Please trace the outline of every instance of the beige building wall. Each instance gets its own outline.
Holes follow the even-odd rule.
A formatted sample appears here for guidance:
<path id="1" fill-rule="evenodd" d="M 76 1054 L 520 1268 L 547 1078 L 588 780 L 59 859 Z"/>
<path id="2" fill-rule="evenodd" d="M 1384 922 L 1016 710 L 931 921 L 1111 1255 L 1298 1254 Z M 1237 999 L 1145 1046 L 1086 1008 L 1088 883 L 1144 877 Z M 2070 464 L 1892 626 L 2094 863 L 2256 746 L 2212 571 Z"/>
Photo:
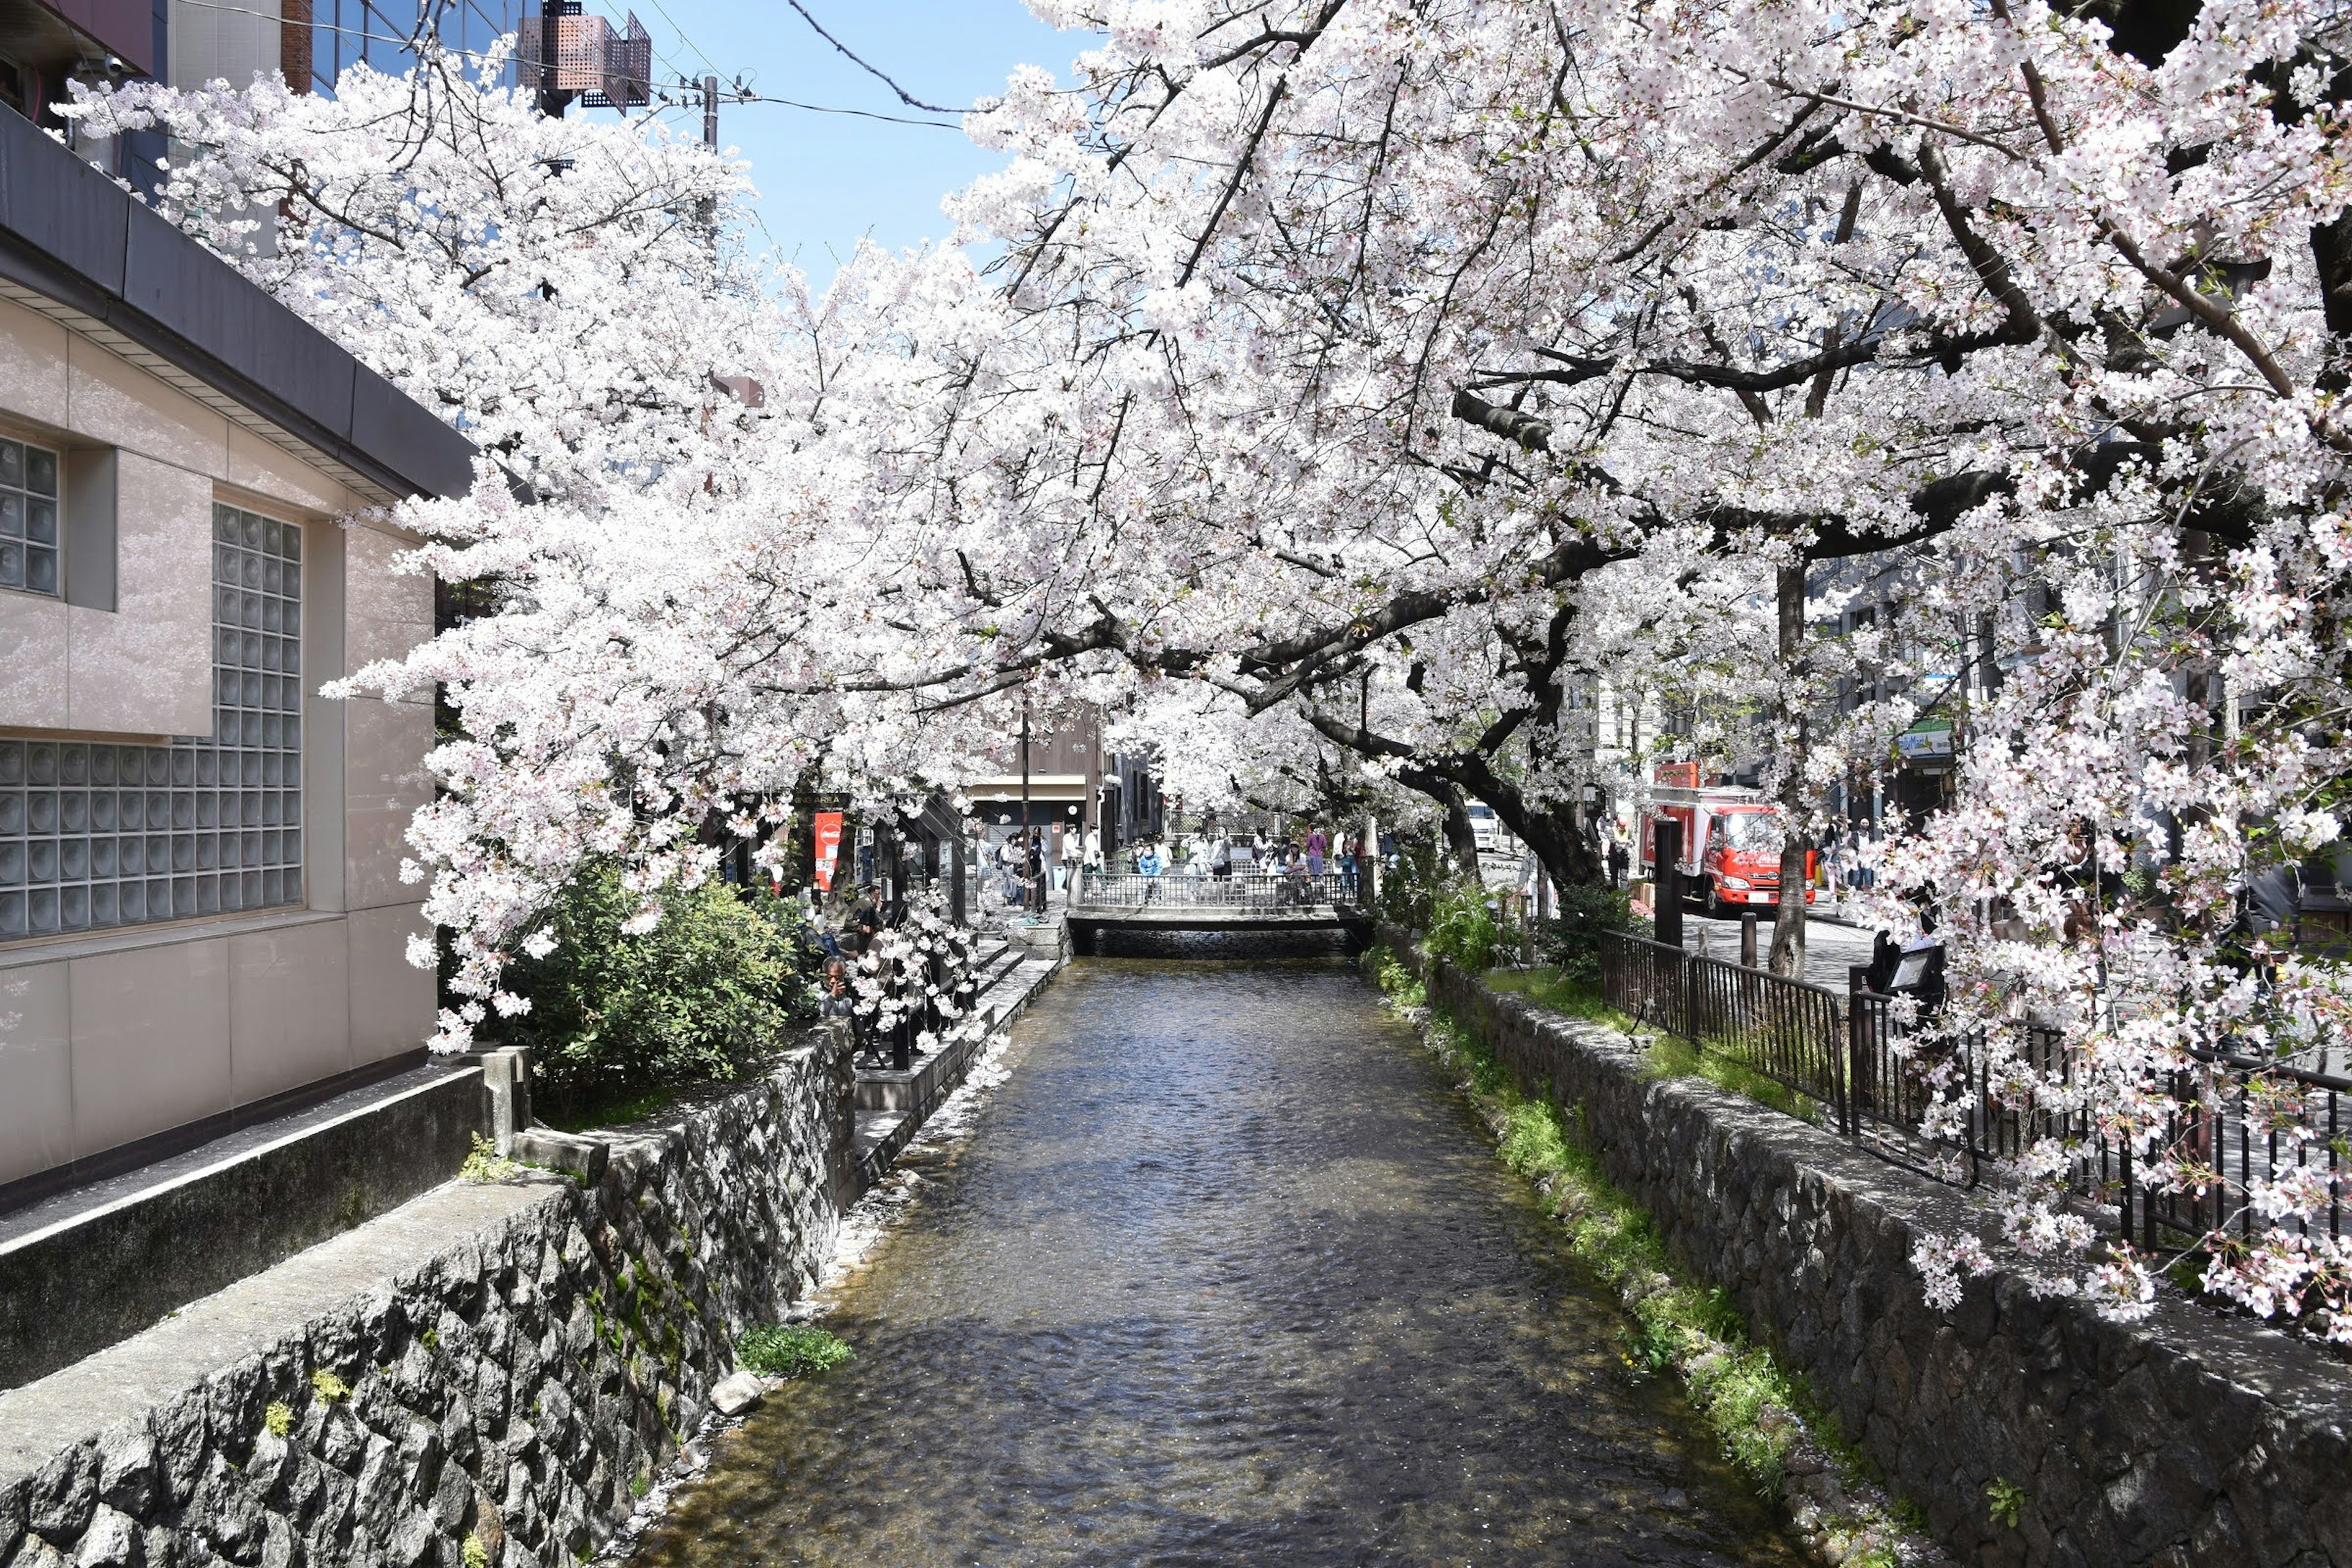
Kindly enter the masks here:
<path id="1" fill-rule="evenodd" d="M 48 317 L 0 299 L 0 433 L 63 449 L 110 447 L 117 452 L 117 597 L 112 612 L 0 589 L 0 736 L 147 742 L 212 731 L 212 508 L 216 500 L 302 526 L 302 901 L 295 908 L 0 943 L 0 1184 L 416 1050 L 434 1028 L 434 976 L 404 962 L 409 936 L 424 931 L 416 889 L 399 880 L 406 817 L 430 795 L 422 760 L 433 736 L 430 702 L 330 701 L 315 695 L 320 685 L 372 658 L 397 656 L 431 635 L 431 584 L 389 570 L 404 541 L 382 523 L 353 516 L 364 504 L 329 476 Z"/>

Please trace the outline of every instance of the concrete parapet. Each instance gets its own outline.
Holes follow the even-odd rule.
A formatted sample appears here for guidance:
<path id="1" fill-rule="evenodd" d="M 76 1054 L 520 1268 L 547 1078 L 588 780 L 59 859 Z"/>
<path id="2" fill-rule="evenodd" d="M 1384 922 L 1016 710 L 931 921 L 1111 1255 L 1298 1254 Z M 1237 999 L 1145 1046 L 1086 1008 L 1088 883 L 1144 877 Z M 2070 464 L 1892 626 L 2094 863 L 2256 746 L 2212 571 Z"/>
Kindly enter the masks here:
<path id="1" fill-rule="evenodd" d="M 576 1138 L 533 1129 L 517 1134 L 517 1152 L 577 1155 L 563 1173 L 530 1171 L 504 1183 L 452 1182 L 219 1292 L 85 1360 L 0 1395 L 0 1561 L 15 1568 L 372 1563 L 465 1568 L 469 1536 L 490 1568 L 569 1568 L 627 1516 L 642 1486 L 699 1426 L 744 1327 L 778 1319 L 815 1280 L 855 1188 L 849 1040 L 839 1024 L 815 1028 L 763 1079 L 635 1128 Z"/>
<path id="2" fill-rule="evenodd" d="M 1586 1133 L 1609 1178 L 1652 1213 L 1670 1250 L 1699 1279 L 1726 1289 L 1754 1330 L 1804 1375 L 1843 1429 L 1963 1562 L 1986 1568 L 2049 1564 L 2061 1568 L 2352 1568 L 2352 1370 L 2314 1343 L 2168 1295 L 2146 1321 L 2108 1322 L 2083 1301 L 2038 1295 L 2013 1271 L 1972 1281 L 1950 1314 L 1930 1310 L 1909 1258 L 1923 1233 L 1993 1232 L 1989 1202 L 1873 1157 L 1848 1141 L 1696 1080 L 1654 1078 L 1637 1045 L 1608 1026 L 1556 1015 L 1418 954 L 1404 932 L 1384 927 L 1382 940 L 1422 973 L 1430 994 L 1490 1044 L 1524 1089 L 1580 1110 Z M 1995 1519 L 1987 1493 L 1997 1480 L 2016 1488 L 2017 1523 Z"/>
<path id="3" fill-rule="evenodd" d="M 122 1195 L 0 1241 L 0 1389 L 26 1384 L 140 1330 L 172 1311 L 386 1211 L 449 1179 L 465 1161 L 473 1137 L 488 1127 L 481 1071 L 471 1067 L 434 1074 L 324 1122 L 306 1121 L 284 1134 L 146 1185 L 126 1178 Z"/>

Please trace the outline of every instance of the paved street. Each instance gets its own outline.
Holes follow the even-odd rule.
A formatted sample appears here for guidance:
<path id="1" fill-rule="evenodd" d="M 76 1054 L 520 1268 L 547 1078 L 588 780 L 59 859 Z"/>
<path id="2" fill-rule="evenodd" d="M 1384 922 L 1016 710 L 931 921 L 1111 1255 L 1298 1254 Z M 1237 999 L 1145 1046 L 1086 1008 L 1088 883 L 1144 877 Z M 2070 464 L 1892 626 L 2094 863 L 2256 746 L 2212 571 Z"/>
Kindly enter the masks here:
<path id="1" fill-rule="evenodd" d="M 1843 991 L 1847 986 L 1849 966 L 1869 963 L 1874 932 L 1815 918 L 1808 921 L 1805 979 Z M 1737 961 L 1740 949 L 1740 921 L 1737 919 L 1713 920 L 1691 911 L 1685 914 L 1685 946 L 1719 959 Z M 1759 964 L 1768 963 L 1770 947 L 1772 910 L 1758 910 L 1758 949 Z"/>

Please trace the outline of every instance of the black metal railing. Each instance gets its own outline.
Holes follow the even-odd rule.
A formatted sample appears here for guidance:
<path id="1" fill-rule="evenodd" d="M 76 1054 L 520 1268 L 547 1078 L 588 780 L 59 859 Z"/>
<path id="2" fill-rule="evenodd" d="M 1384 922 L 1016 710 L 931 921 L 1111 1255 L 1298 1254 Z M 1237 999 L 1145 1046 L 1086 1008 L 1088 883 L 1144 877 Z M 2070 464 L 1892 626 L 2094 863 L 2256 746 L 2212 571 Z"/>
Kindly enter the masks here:
<path id="1" fill-rule="evenodd" d="M 1353 907 L 1360 901 L 1359 879 L 1343 872 L 1327 871 L 1318 877 L 1302 872 L 1266 876 L 1253 869 L 1221 877 L 1172 870 L 1158 874 L 1089 872 L 1079 882 L 1077 903 L 1094 909 L 1140 910 L 1156 907 L 1257 912 L 1330 907 Z"/>
<path id="2" fill-rule="evenodd" d="M 1607 1000 L 1639 1021 L 1648 1022 L 1827 1107 L 1843 1128 L 1850 1126 L 1845 1083 L 1847 1068 L 1843 997 L 1832 988 L 1705 956 L 1644 938 L 1604 932 L 1601 952 L 1602 989 Z"/>
<path id="3" fill-rule="evenodd" d="M 892 960 L 883 980 L 882 1006 L 874 1011 L 852 1011 L 850 1021 L 856 1054 L 860 1059 L 887 1063 L 891 1071 L 908 1071 L 922 1053 L 920 1039 L 927 1032 L 943 1040 L 968 1014 L 979 989 L 979 972 L 969 957 L 954 958 L 941 952 L 917 959 Z M 887 1010 L 894 1016 L 888 1025 L 880 1022 L 879 1012 Z M 943 997 L 955 1009 L 953 1018 L 941 1004 Z"/>
<path id="4" fill-rule="evenodd" d="M 1990 1049 L 1984 1035 L 1941 1036 L 1916 1030 L 1911 1004 L 1868 990 L 1857 966 L 1844 994 L 1621 933 L 1604 933 L 1601 953 L 1603 997 L 1614 1007 L 1816 1101 L 1849 1136 L 1873 1127 L 1907 1139 L 1921 1135 L 1937 1105 L 1948 1108 L 1929 1144 L 1962 1154 L 1969 1181 L 1979 1161 L 2011 1158 L 2042 1140 L 2055 1140 L 2069 1152 L 2068 1185 L 2086 1202 L 2106 1208 L 2118 1233 L 2152 1248 L 2195 1240 L 2228 1225 L 2248 1238 L 2268 1226 L 2338 1238 L 2352 1231 L 2345 1191 L 2352 1182 L 2352 1078 L 2241 1056 L 2212 1055 L 2171 1076 L 2163 1146 L 2183 1152 L 2221 1178 L 2186 1191 L 2153 1192 L 2134 1181 L 2129 1147 L 2110 1138 L 2074 1104 L 2075 1059 L 2054 1027 L 2021 1022 L 2008 1051 Z M 2313 1216 L 2267 1221 L 2242 1200 L 2249 1186 L 2299 1170 L 2323 1174 L 2326 1201 Z"/>

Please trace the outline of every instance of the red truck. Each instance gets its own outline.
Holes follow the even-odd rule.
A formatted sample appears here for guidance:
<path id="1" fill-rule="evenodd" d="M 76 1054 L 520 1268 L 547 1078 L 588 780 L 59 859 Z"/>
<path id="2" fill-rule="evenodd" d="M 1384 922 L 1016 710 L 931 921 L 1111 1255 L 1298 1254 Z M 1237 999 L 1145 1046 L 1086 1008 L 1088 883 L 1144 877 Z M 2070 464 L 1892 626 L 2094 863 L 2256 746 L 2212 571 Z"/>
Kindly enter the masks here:
<path id="1" fill-rule="evenodd" d="M 1701 893 L 1707 914 L 1720 916 L 1751 907 L 1770 907 L 1778 903 L 1780 857 L 1783 845 L 1782 812 L 1750 788 L 1701 785 L 1698 763 L 1663 764 L 1655 772 L 1652 803 L 1643 816 L 1639 837 L 1643 864 L 1655 873 L 1654 824 L 1666 817 L 1682 823 L 1684 889 Z M 1811 903 L 1817 852 L 1807 852 L 1805 901 Z"/>

